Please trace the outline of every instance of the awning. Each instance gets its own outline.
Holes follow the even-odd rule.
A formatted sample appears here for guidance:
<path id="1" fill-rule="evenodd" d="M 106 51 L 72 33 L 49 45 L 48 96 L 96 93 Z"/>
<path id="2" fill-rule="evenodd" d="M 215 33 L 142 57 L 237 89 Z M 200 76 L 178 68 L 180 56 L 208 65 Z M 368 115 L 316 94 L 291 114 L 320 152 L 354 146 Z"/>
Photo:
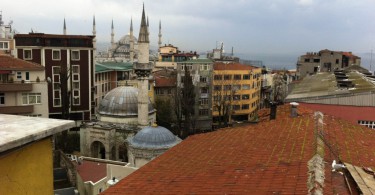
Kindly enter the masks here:
<path id="1" fill-rule="evenodd" d="M 12 72 L 9 70 L 0 70 L 0 74 L 10 74 Z"/>

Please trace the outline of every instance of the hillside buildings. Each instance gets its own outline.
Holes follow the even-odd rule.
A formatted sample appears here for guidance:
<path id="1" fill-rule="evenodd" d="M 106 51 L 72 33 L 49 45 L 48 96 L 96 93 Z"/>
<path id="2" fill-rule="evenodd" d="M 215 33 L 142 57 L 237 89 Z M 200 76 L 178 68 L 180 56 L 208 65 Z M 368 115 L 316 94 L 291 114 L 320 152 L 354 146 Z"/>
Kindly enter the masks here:
<path id="1" fill-rule="evenodd" d="M 333 51 L 327 49 L 317 52 L 309 52 L 304 55 L 300 56 L 297 62 L 297 72 L 301 78 L 307 75 L 314 74 L 318 72 L 332 72 L 336 70 L 340 70 L 348 67 L 354 65 L 361 66 L 361 58 L 355 55 L 351 52 Z"/>

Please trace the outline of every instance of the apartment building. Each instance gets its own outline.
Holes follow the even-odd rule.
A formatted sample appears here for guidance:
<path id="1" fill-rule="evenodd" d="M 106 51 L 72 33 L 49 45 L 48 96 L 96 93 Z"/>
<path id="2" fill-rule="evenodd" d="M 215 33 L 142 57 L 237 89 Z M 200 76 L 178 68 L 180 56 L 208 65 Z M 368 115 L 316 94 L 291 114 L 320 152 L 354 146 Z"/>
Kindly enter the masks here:
<path id="1" fill-rule="evenodd" d="M 41 64 L 45 69 L 45 76 L 42 78 L 47 78 L 48 83 L 48 109 L 50 118 L 69 118 L 77 121 L 90 120 L 91 114 L 95 114 L 94 90 L 94 77 L 95 73 L 94 60 L 93 36 L 79 35 L 60 35 L 37 33 L 30 33 L 28 34 L 18 34 L 14 36 L 15 42 L 15 56 L 26 61 Z"/>
<path id="2" fill-rule="evenodd" d="M 45 80 L 44 67 L 38 64 L 26 61 L 10 56 L 11 55 L 0 54 L 0 113 L 5 114 L 11 114 L 33 116 L 48 118 L 48 104 L 47 81 Z"/>
<path id="3" fill-rule="evenodd" d="M 162 46 L 159 49 L 159 53 L 158 60 L 155 64 L 155 68 L 165 68 L 176 69 L 178 61 L 179 62 L 187 61 L 189 60 L 196 59 L 200 56 L 195 52 L 191 52 L 193 51 L 188 52 L 184 52 L 179 50 L 178 47 L 176 47 L 170 44 Z"/>
<path id="4" fill-rule="evenodd" d="M 185 68 L 190 72 L 195 90 L 195 100 L 194 113 L 192 117 L 195 122 L 195 127 L 197 131 L 206 131 L 212 129 L 212 110 L 211 112 L 212 104 L 212 79 L 213 65 L 213 61 L 209 59 L 195 59 L 177 63 L 177 86 L 183 89 L 183 85 L 185 77 Z"/>
<path id="5" fill-rule="evenodd" d="M 261 75 L 262 69 L 260 68 L 238 63 L 225 63 L 217 62 L 214 64 L 213 77 L 212 108 L 213 112 L 212 111 L 214 125 L 230 124 L 234 121 L 248 121 L 255 117 L 260 102 L 261 80 Z"/>
<path id="6" fill-rule="evenodd" d="M 297 72 L 300 78 L 305 77 L 303 76 L 314 74 L 318 72 L 332 72 L 336 70 L 341 70 L 350 66 L 354 65 L 361 66 L 361 58 L 355 55 L 351 52 L 333 51 L 326 49 L 318 52 L 308 52 L 304 55 L 300 56 L 297 62 Z"/>

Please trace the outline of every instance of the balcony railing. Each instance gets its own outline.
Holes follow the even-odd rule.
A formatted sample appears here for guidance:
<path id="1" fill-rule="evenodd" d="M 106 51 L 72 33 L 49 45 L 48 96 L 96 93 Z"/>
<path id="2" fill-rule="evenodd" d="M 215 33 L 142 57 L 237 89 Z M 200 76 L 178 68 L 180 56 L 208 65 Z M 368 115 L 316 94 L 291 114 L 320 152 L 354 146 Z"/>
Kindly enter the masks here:
<path id="1" fill-rule="evenodd" d="M 31 91 L 32 89 L 32 84 L 30 83 L 1 83 L 0 81 L 0 91 L 5 92 L 10 92 L 27 91 Z"/>
<path id="2" fill-rule="evenodd" d="M 33 105 L 27 105 L 23 106 L 0 106 L 0 113 L 3 114 L 23 114 L 32 113 L 33 111 Z"/>

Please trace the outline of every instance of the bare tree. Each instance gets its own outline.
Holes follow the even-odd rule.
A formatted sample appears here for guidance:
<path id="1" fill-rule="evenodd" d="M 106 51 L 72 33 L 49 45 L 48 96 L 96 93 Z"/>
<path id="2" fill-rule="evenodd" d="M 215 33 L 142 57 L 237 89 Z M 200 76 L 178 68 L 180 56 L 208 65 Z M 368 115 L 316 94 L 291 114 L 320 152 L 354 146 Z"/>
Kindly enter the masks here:
<path id="1" fill-rule="evenodd" d="M 283 103 L 285 99 L 287 91 L 286 88 L 287 87 L 285 78 L 285 73 L 283 74 L 276 73 L 273 77 L 272 91 L 273 93 L 273 101 L 280 103 Z"/>

